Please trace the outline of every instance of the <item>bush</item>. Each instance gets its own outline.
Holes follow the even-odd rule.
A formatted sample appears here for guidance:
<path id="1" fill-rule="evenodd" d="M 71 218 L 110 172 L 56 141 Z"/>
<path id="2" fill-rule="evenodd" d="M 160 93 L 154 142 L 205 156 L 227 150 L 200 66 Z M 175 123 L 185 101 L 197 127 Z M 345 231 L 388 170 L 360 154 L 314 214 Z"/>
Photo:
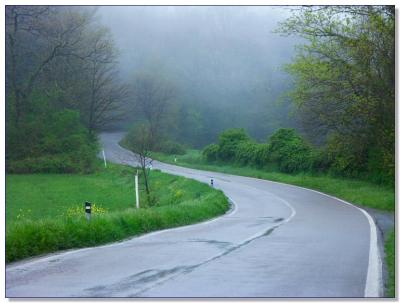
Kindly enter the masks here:
<path id="1" fill-rule="evenodd" d="M 330 172 L 336 175 L 350 177 L 360 177 L 363 175 L 365 176 L 367 171 L 368 155 L 367 151 L 363 147 L 363 145 L 359 145 L 357 146 L 348 144 L 347 140 L 344 140 L 341 136 L 333 135 L 328 139 L 326 152 L 328 159 L 331 163 Z"/>
<path id="2" fill-rule="evenodd" d="M 19 131 L 11 129 L 7 136 L 16 136 L 8 141 L 12 145 L 7 147 L 6 169 L 8 173 L 88 173 L 94 171 L 96 164 L 97 142 L 89 136 L 87 129 L 82 125 L 79 119 L 79 113 L 71 110 L 64 110 L 50 115 L 30 120 L 23 125 Z"/>
<path id="3" fill-rule="evenodd" d="M 256 147 L 254 158 L 254 164 L 259 167 L 263 167 L 266 166 L 269 161 L 269 153 L 270 155 L 269 147 L 270 149 L 269 144 L 263 143 L 265 144 L 257 144 Z"/>
<path id="4" fill-rule="evenodd" d="M 318 173 L 325 173 L 329 171 L 332 164 L 332 163 L 324 149 L 320 149 L 316 150 L 313 150 L 312 161 L 312 171 Z"/>
<path id="5" fill-rule="evenodd" d="M 240 128 L 241 129 L 228 129 L 221 133 L 219 137 L 219 141 L 218 146 L 219 144 L 218 159 L 225 161 L 229 161 L 234 160 L 235 155 L 238 144 L 242 142 L 250 141 L 250 137 L 246 133 L 244 129 Z"/>
<path id="6" fill-rule="evenodd" d="M 372 181 L 379 184 L 387 184 L 394 187 L 395 175 L 395 162 L 393 158 L 394 153 L 385 153 L 385 150 L 374 146 L 370 146 L 368 153 L 368 161 L 367 165 L 368 169 L 368 178 Z"/>
<path id="7" fill-rule="evenodd" d="M 202 154 L 202 155 L 207 161 L 212 162 L 216 161 L 218 158 L 219 150 L 219 146 L 216 144 L 210 144 L 203 149 Z"/>
<path id="8" fill-rule="evenodd" d="M 184 146 L 181 144 L 176 142 L 170 141 L 172 140 L 167 140 L 162 143 L 159 148 L 159 151 L 170 155 L 181 155 L 185 154 L 186 150 Z"/>
<path id="9" fill-rule="evenodd" d="M 257 156 L 258 148 L 258 144 L 254 142 L 248 141 L 243 141 L 238 144 L 235 153 L 235 161 L 237 164 L 244 165 L 251 165 L 255 164 L 255 160 Z"/>
<path id="10" fill-rule="evenodd" d="M 269 149 L 270 155 L 269 157 L 270 161 L 277 163 L 280 171 L 288 173 L 292 173 L 302 171 L 308 171 L 312 169 L 314 156 L 312 149 L 294 129 L 278 129 L 269 139 Z"/>

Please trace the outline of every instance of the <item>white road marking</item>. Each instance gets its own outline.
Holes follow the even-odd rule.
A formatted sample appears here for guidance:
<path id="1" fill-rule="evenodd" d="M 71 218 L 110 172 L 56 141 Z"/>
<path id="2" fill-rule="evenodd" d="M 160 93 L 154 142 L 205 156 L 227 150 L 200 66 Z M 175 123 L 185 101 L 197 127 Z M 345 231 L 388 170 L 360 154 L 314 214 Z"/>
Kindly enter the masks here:
<path id="1" fill-rule="evenodd" d="M 319 192 L 319 191 L 290 184 L 282 183 L 274 181 L 267 180 L 248 177 L 249 178 L 255 179 L 278 184 L 290 186 L 303 189 L 309 191 L 323 195 L 346 204 L 357 209 L 363 213 L 367 219 L 370 227 L 370 242 L 369 253 L 368 268 L 364 293 L 364 297 L 381 297 L 383 294 L 382 263 L 380 255 L 378 243 L 377 230 L 376 225 L 372 217 L 365 210 L 358 207 L 351 203 L 341 199 L 325 193 Z"/>

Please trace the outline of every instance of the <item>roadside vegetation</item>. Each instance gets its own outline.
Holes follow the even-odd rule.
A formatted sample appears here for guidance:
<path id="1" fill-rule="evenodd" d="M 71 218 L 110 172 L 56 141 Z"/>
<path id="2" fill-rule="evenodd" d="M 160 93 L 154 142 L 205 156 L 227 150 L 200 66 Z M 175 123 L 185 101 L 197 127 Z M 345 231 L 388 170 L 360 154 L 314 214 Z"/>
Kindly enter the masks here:
<path id="1" fill-rule="evenodd" d="M 367 177 L 363 180 L 342 175 L 335 170 L 329 170 L 330 165 L 328 161 L 321 160 L 321 153 L 313 150 L 311 146 L 306 144 L 305 140 L 293 130 L 283 129 L 278 131 L 265 143 L 256 143 L 241 129 L 231 129 L 222 133 L 217 144 L 206 146 L 203 151 L 195 150 L 189 150 L 183 155 L 170 155 L 158 152 L 152 152 L 150 157 L 169 163 L 199 169 L 258 178 L 306 187 L 330 194 L 358 205 L 389 211 L 394 211 L 395 203 L 394 186 L 369 181 Z M 325 166 L 318 166 L 321 162 Z"/>
<path id="2" fill-rule="evenodd" d="M 102 168 L 97 173 L 86 175 L 53 174 L 17 175 L 7 175 L 7 183 L 6 212 L 7 216 L 6 233 L 6 261 L 10 262 L 33 256 L 71 248 L 89 247 L 120 240 L 152 231 L 199 222 L 225 213 L 229 207 L 227 200 L 223 193 L 197 181 L 170 175 L 154 170 L 150 172 L 152 180 L 152 199 L 146 199 L 146 195 L 141 190 L 141 209 L 135 209 L 135 200 L 133 178 L 136 168 L 112 164 L 106 169 Z M 83 204 L 87 200 L 95 204 L 90 222 L 86 221 Z"/>
<path id="3" fill-rule="evenodd" d="M 385 243 L 386 265 L 387 263 L 388 273 L 388 280 L 386 285 L 387 291 L 386 296 L 389 297 L 395 297 L 396 286 L 395 282 L 396 280 L 395 273 L 396 275 L 395 260 L 395 231 L 392 231 L 389 235 Z"/>

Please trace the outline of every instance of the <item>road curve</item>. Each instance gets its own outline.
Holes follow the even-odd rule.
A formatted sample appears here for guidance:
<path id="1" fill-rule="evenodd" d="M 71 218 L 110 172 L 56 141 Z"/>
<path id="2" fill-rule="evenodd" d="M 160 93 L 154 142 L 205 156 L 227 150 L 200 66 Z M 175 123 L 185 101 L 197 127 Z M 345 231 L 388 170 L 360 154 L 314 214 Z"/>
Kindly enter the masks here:
<path id="1" fill-rule="evenodd" d="M 152 166 L 166 172 L 191 178 L 204 182 L 214 179 L 215 187 L 224 191 L 234 204 L 233 210 L 221 217 L 199 224 L 156 232 L 114 244 L 99 247 L 74 250 L 11 264 L 6 267 L 6 297 L 365 297 L 377 297 L 382 295 L 381 263 L 376 241 L 376 227 L 371 217 L 361 209 L 330 196 L 298 187 L 257 179 L 178 167 L 154 161 Z M 122 133 L 101 134 L 101 141 L 109 161 L 131 164 L 135 162 L 132 154 L 117 145 Z"/>

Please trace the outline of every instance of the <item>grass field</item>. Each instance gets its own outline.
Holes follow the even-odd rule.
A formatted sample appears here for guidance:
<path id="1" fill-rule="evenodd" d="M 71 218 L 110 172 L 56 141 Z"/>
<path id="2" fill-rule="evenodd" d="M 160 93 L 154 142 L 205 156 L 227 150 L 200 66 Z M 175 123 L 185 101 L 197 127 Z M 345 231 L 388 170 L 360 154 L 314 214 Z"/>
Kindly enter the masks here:
<path id="1" fill-rule="evenodd" d="M 150 172 L 152 194 L 154 207 L 146 207 L 145 193 L 141 192 L 141 209 L 135 209 L 133 181 L 134 169 L 130 167 L 111 164 L 108 168 L 91 175 L 6 175 L 6 260 L 9 262 L 32 256 L 64 249 L 98 245 L 155 230 L 198 222 L 223 214 L 229 207 L 227 200 L 223 193 L 197 181 L 170 175 L 154 170 Z M 83 205 L 87 199 L 96 205 L 90 224 L 85 218 Z"/>
<path id="2" fill-rule="evenodd" d="M 248 167 L 242 167 L 224 163 L 207 163 L 202 159 L 200 150 L 188 150 L 186 154 L 177 156 L 177 162 L 174 161 L 174 156 L 160 153 L 152 153 L 152 157 L 161 161 L 187 167 L 230 174 L 252 177 L 291 184 L 313 189 L 338 197 L 358 205 L 389 211 L 394 211 L 395 207 L 395 194 L 393 188 L 378 185 L 368 182 L 360 180 L 340 178 L 324 175 L 298 174 L 294 175 Z"/>

